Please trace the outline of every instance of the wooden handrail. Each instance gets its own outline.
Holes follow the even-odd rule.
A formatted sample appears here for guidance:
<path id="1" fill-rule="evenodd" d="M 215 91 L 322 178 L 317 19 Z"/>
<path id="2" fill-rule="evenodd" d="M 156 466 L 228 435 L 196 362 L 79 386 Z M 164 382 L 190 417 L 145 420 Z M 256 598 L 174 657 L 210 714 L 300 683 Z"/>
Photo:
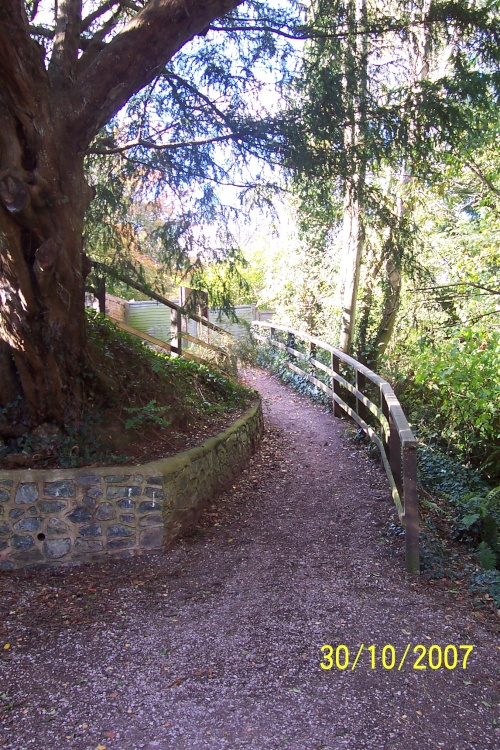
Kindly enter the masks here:
<path id="1" fill-rule="evenodd" d="M 390 384 L 368 368 L 340 350 L 308 334 L 269 322 L 253 321 L 254 336 L 257 340 L 285 352 L 295 359 L 301 361 L 327 374 L 331 380 L 331 388 L 310 372 L 306 372 L 291 361 L 286 362 L 288 367 L 324 392 L 332 399 L 335 416 L 340 416 L 343 411 L 356 422 L 378 447 L 391 489 L 393 499 L 401 522 L 405 528 L 406 568 L 409 573 L 418 574 L 420 566 L 419 559 L 419 522 L 417 484 L 416 451 L 417 442 L 408 423 L 402 408 Z M 380 398 L 380 405 L 375 404 L 363 391 L 367 380 L 377 386 Z M 351 384 L 339 371 L 340 361 L 354 370 L 355 382 Z M 330 354 L 331 368 L 318 360 L 316 355 L 319 348 Z M 356 397 L 356 410 L 349 406 L 341 395 L 343 389 Z M 299 351 L 295 344 L 296 338 L 308 343 L 309 355 Z M 366 422 L 368 412 L 374 416 L 380 428 L 380 434 Z M 275 335 L 277 331 L 287 335 L 287 344 L 276 340 Z M 260 329 L 269 329 L 269 336 L 254 332 Z"/>
<path id="2" fill-rule="evenodd" d="M 183 308 L 175 303 L 146 286 L 111 267 L 101 262 L 94 261 L 92 265 L 102 273 L 109 275 L 142 293 L 149 297 L 186 317 L 191 319 L 201 324 L 210 330 L 217 332 L 226 336 L 230 336 L 226 330 L 210 321 L 206 318 L 193 313 L 186 313 Z"/>

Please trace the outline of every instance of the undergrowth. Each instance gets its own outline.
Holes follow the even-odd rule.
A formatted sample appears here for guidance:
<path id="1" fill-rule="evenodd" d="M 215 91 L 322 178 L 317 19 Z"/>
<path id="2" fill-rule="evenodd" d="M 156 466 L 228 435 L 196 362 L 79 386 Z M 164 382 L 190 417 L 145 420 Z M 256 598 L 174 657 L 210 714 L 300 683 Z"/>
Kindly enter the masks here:
<path id="1" fill-rule="evenodd" d="M 229 413 L 242 409 L 254 393 L 214 368 L 181 358 L 171 358 L 164 353 L 150 348 L 137 339 L 119 330 L 107 319 L 93 311 L 88 312 L 88 343 L 89 365 L 83 379 L 85 394 L 84 407 L 78 417 L 68 422 L 63 429 L 47 423 L 31 432 L 20 427 L 20 434 L 0 444 L 0 465 L 4 468 L 29 467 L 73 467 L 106 463 L 123 463 L 135 458 L 148 459 L 148 449 L 153 459 L 159 450 L 171 452 L 182 443 L 189 443 L 189 435 L 194 432 L 201 437 L 211 428 L 215 429 Z M 15 422 L 16 404 L 12 404 L 3 409 L 0 415 L 6 421 Z"/>

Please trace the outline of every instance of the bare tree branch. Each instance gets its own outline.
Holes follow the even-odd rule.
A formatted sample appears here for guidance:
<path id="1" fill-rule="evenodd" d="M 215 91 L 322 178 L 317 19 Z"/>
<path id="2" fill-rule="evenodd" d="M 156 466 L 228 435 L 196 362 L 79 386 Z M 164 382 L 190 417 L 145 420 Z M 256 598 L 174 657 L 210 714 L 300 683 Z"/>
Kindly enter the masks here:
<path id="1" fill-rule="evenodd" d="M 87 153 L 102 155 L 108 155 L 122 153 L 134 148 L 141 147 L 159 151 L 176 150 L 184 148 L 194 147 L 221 142 L 225 142 L 242 138 L 244 134 L 238 133 L 230 133 L 232 134 L 221 135 L 203 139 L 198 139 L 190 141 L 172 142 L 165 144 L 157 143 L 153 141 L 138 139 L 122 145 L 111 148 L 100 148 L 98 144 L 89 148 Z"/>
<path id="2" fill-rule="evenodd" d="M 486 292 L 491 295 L 500 295 L 500 289 L 496 289 L 475 283 L 466 281 L 449 284 L 432 286 L 430 287 L 420 287 L 413 290 L 414 292 L 427 291 L 432 291 L 437 290 L 457 287 L 462 286 L 470 286 L 474 288 L 480 289 Z"/>

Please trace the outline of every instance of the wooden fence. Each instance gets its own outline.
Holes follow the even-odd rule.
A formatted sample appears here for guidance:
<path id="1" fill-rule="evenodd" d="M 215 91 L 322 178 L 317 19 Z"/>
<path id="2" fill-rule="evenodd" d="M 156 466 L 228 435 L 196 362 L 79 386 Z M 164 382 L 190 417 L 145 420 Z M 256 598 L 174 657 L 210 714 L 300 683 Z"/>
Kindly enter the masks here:
<path id="1" fill-rule="evenodd" d="M 224 329 L 210 321 L 205 317 L 192 312 L 186 312 L 182 307 L 137 281 L 102 263 L 94 262 L 94 267 L 101 275 L 104 290 L 106 274 L 124 283 L 169 308 L 171 316 L 171 339 L 170 343 L 141 331 L 108 313 L 108 317 L 122 330 L 166 351 L 204 364 L 207 358 L 204 354 L 213 353 L 218 359 L 219 366 L 228 371 L 234 371 L 237 365 L 231 352 L 231 336 Z M 187 330 L 187 319 L 194 320 L 206 336 L 206 340 L 190 335 Z M 198 347 L 199 354 L 195 354 L 182 345 L 184 340 Z"/>
<path id="2" fill-rule="evenodd" d="M 406 570 L 410 573 L 419 573 L 419 521 L 416 473 L 416 442 L 399 402 L 389 384 L 374 372 L 343 352 L 309 335 L 284 327 L 261 321 L 254 321 L 252 324 L 256 340 L 288 353 L 291 357 L 286 362 L 288 368 L 301 376 L 329 396 L 333 402 L 334 416 L 341 416 L 344 412 L 357 423 L 378 447 L 391 489 L 393 499 L 401 522 L 405 529 Z M 299 367 L 296 361 L 302 361 L 306 369 Z M 321 373 L 323 379 L 317 376 Z"/>

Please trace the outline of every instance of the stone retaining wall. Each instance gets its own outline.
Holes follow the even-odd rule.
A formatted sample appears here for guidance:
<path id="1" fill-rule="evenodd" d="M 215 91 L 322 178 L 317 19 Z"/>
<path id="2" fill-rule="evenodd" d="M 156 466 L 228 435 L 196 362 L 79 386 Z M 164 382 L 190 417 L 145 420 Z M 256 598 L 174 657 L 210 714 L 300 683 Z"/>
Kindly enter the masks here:
<path id="1" fill-rule="evenodd" d="M 0 471 L 0 571 L 40 564 L 48 565 L 90 561 L 112 553 L 127 557 L 145 550 L 158 550 L 167 547 L 176 536 L 193 524 L 202 505 L 217 491 L 232 480 L 256 448 L 262 432 L 262 411 L 260 401 L 227 431 L 186 452 L 143 465 L 69 470 L 24 470 Z"/>

